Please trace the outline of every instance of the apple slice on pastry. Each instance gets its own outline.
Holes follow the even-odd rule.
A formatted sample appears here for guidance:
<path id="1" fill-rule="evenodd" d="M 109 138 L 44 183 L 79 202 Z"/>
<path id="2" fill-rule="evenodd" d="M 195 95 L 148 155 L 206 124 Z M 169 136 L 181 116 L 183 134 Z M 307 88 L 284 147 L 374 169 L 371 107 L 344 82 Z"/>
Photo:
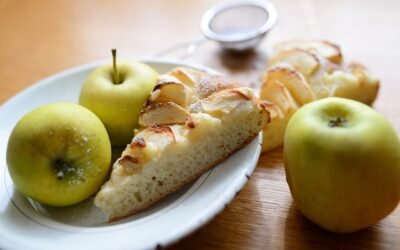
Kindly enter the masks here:
<path id="1" fill-rule="evenodd" d="M 298 71 L 306 77 L 314 73 L 320 66 L 320 60 L 315 54 L 310 52 L 306 50 L 295 48 L 296 49 L 285 50 L 278 53 L 273 57 L 272 57 L 268 63 L 268 66 L 277 66 L 288 67 Z"/>
<path id="2" fill-rule="evenodd" d="M 273 149 L 283 145 L 283 141 L 285 129 L 289 119 L 292 115 L 299 107 L 299 106 L 283 83 L 273 80 L 266 80 L 261 88 L 260 93 L 260 99 L 267 101 L 264 105 L 270 114 L 270 122 L 263 129 L 263 140 L 262 151 L 265 152 Z"/>
<path id="3" fill-rule="evenodd" d="M 145 108 L 141 115 L 140 121 L 143 127 L 134 137 L 131 144 L 129 144 L 114 165 L 110 180 L 105 183 L 95 198 L 95 205 L 107 214 L 110 221 L 128 216 L 148 207 L 167 195 L 193 180 L 225 159 L 235 151 L 251 142 L 263 128 L 269 119 L 269 114 L 250 89 L 245 87 L 234 87 L 238 84 L 220 75 L 213 75 L 185 68 L 178 68 L 171 71 L 168 75 L 172 76 L 191 93 L 187 107 L 182 107 L 171 98 L 160 106 L 154 106 Z M 163 112 L 173 112 L 178 115 L 176 120 Z M 150 102 L 157 102 L 159 95 L 155 94 Z M 154 91 L 161 89 L 156 87 Z"/>
<path id="4" fill-rule="evenodd" d="M 291 40 L 287 41 L 277 44 L 274 48 L 275 52 L 278 52 L 297 48 L 309 51 L 320 55 L 324 57 L 334 63 L 339 64 L 342 62 L 342 53 L 340 47 L 337 45 L 328 41 L 322 40 Z"/>
<path id="5" fill-rule="evenodd" d="M 269 101 L 277 105 L 282 111 L 285 116 L 291 116 L 299 107 L 299 106 L 283 83 L 273 80 L 267 80 L 261 88 L 260 93 L 260 99 L 264 100 Z"/>
<path id="6" fill-rule="evenodd" d="M 265 152 L 282 146 L 284 137 L 285 129 L 288 122 L 288 117 L 284 115 L 280 107 L 273 103 L 272 102 L 264 101 L 263 104 L 270 114 L 270 120 L 263 129 L 263 136 L 262 151 Z"/>
<path id="7" fill-rule="evenodd" d="M 316 96 L 304 77 L 298 72 L 289 68 L 281 67 L 276 67 L 269 69 L 265 75 L 265 80 L 272 80 L 281 82 L 289 91 L 297 102 L 301 105 L 311 102 L 316 100 Z"/>

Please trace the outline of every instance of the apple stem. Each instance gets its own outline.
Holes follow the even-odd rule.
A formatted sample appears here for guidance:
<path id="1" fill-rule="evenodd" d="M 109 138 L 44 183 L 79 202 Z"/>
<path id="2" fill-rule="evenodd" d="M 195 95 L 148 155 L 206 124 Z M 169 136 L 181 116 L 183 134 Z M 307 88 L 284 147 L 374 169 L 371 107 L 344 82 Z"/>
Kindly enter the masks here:
<path id="1" fill-rule="evenodd" d="M 113 62 L 113 80 L 114 84 L 120 84 L 119 74 L 116 61 L 116 52 L 117 52 L 115 48 L 114 48 L 110 51 L 112 52 Z"/>

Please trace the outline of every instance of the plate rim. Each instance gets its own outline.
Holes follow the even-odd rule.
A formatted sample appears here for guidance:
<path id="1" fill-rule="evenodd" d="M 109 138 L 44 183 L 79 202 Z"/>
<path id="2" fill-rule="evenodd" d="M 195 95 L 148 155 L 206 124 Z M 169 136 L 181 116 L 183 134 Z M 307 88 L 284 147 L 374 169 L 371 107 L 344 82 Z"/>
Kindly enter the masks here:
<path id="1" fill-rule="evenodd" d="M 223 210 L 236 196 L 245 185 L 256 168 L 261 151 L 262 135 L 260 131 L 251 142 L 244 147 L 248 146 L 256 140 L 257 144 L 255 152 L 248 159 L 249 161 L 247 171 L 243 176 L 235 178 L 233 183 L 230 184 L 231 188 L 226 190 L 220 194 L 220 196 L 204 209 L 200 215 L 198 214 L 194 218 L 179 226 L 177 230 L 146 245 L 151 248 L 157 249 L 156 248 L 168 246 L 189 235 L 209 222 Z M 50 75 L 34 83 L 28 87 L 22 90 L 10 98 L 4 103 L 0 105 L 0 118 L 15 105 L 33 92 L 38 88 L 53 83 L 59 79 L 69 75 L 90 69 L 105 63 L 109 63 L 108 60 L 103 59 L 65 69 Z M 202 70 L 211 73 L 220 74 L 219 72 L 213 69 L 196 63 L 180 61 L 172 58 L 146 57 L 129 57 L 123 59 L 128 59 L 140 61 L 146 63 L 156 63 L 177 65 Z M 5 244 L 13 239 L 3 236 L 5 235 L 0 235 L 0 239 L 5 239 L 0 243 L 5 245 L 1 247 L 9 248 L 18 247 L 19 245 Z M 236 153 L 234 151 L 229 157 Z M 7 168 L 7 164 L 2 167 Z M 23 244 L 19 246 L 25 247 Z"/>

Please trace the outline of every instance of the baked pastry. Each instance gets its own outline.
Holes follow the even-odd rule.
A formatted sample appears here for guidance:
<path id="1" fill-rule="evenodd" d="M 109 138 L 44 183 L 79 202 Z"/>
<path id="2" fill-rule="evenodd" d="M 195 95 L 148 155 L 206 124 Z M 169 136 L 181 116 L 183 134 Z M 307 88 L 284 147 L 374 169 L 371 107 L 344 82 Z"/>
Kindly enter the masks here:
<path id="1" fill-rule="evenodd" d="M 379 82 L 364 66 L 359 63 L 345 61 L 339 46 L 326 41 L 317 41 L 295 40 L 293 41 L 285 42 L 276 46 L 276 53 L 269 61 L 268 66 L 267 79 L 270 70 L 274 70 L 277 67 L 287 68 L 298 72 L 303 75 L 309 85 L 314 92 L 317 99 L 333 96 L 347 98 L 359 101 L 369 105 L 375 100 L 379 87 Z"/>
<path id="2" fill-rule="evenodd" d="M 271 109 L 271 123 L 267 124 L 263 131 L 263 152 L 279 147 L 283 144 L 283 138 L 286 125 L 291 116 L 297 108 L 305 104 L 314 100 L 332 96 L 347 98 L 355 100 L 371 105 L 376 98 L 379 87 L 379 81 L 361 64 L 352 62 L 350 63 L 344 61 L 340 47 L 332 43 L 325 41 L 312 40 L 308 41 L 304 40 L 293 40 L 278 44 L 275 48 L 274 54 L 270 59 L 268 63 L 268 68 L 264 76 L 263 85 L 260 92 L 260 98 L 273 103 L 266 106 Z M 281 89 L 278 91 L 277 85 Z M 276 111 L 278 108 L 280 112 Z"/>
<path id="3" fill-rule="evenodd" d="M 105 183 L 95 198 L 95 205 L 106 213 L 110 221 L 128 216 L 146 208 L 167 195 L 193 180 L 228 157 L 233 152 L 246 145 L 255 138 L 265 125 L 270 115 L 254 95 L 251 89 L 244 87 L 238 87 L 237 83 L 219 75 L 213 75 L 185 68 L 177 68 L 162 76 L 151 94 L 146 107 L 142 111 L 139 121 L 142 128 L 136 132 L 131 144 L 127 145 L 121 156 L 114 164 L 110 180 Z"/>

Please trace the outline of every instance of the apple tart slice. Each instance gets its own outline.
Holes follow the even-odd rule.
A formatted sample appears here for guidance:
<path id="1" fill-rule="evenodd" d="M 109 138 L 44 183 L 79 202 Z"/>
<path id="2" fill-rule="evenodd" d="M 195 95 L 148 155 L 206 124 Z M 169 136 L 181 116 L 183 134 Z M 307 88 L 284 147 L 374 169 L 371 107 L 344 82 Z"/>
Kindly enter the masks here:
<path id="1" fill-rule="evenodd" d="M 131 144 L 127 145 L 121 156 L 115 163 L 109 181 L 105 183 L 95 198 L 95 204 L 106 213 L 110 221 L 128 216 L 146 208 L 167 195 L 193 180 L 228 157 L 232 153 L 251 142 L 263 128 L 269 119 L 269 114 L 255 96 L 252 90 L 246 87 L 238 87 L 238 84 L 222 76 L 209 74 L 185 68 L 177 68 L 160 78 L 139 118 L 139 123 L 142 127 L 135 135 Z"/>

